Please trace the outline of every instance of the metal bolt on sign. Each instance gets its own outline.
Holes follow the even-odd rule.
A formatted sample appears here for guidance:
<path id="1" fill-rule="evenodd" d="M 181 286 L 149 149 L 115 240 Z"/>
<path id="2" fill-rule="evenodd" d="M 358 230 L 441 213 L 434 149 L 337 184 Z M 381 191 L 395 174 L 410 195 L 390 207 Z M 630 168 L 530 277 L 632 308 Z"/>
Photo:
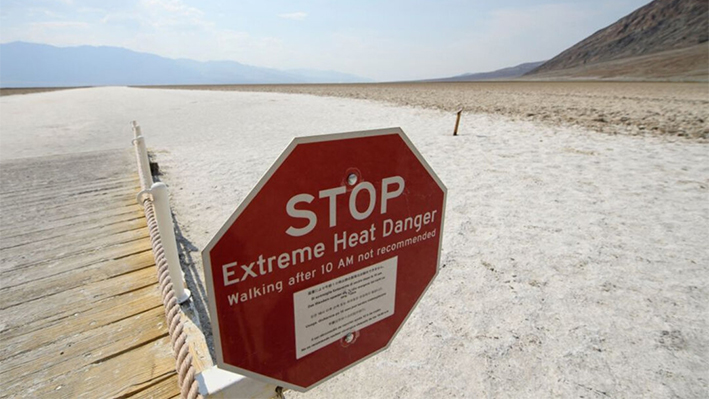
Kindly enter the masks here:
<path id="1" fill-rule="evenodd" d="M 354 340 L 354 334 L 352 333 L 350 333 L 345 336 L 344 341 L 348 344 L 352 343 Z"/>

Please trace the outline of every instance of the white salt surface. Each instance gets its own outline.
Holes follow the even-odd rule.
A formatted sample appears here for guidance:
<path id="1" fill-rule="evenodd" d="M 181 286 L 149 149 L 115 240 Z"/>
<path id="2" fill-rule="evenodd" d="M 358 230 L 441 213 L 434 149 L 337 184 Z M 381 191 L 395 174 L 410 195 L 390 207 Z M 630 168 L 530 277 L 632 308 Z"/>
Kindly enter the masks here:
<path id="1" fill-rule="evenodd" d="M 450 136 L 455 116 L 437 111 L 397 107 L 366 101 L 281 94 L 106 88 L 72 90 L 0 98 L 0 159 L 130 147 L 129 120 L 139 121 L 150 148 L 157 153 L 165 182 L 170 186 L 175 216 L 195 252 L 203 247 L 294 136 L 401 126 L 449 188 L 441 272 L 388 351 L 366 361 L 305 394 L 288 393 L 289 397 L 326 398 L 339 397 L 370 398 L 486 397 L 503 398 L 576 397 L 594 398 L 647 397 L 709 398 L 709 326 L 707 306 L 709 302 L 709 158 L 707 145 L 688 141 L 669 142 L 661 138 L 610 136 L 582 129 L 515 122 L 489 115 L 463 115 L 459 137 Z M 197 251 L 191 257 L 199 263 Z"/>

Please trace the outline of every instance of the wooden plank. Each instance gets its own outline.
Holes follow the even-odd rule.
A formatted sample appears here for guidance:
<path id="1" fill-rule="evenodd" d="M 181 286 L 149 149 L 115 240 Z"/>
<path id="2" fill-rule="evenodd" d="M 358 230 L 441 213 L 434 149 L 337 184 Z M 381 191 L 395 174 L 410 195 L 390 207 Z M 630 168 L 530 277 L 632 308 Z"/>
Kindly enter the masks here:
<path id="1" fill-rule="evenodd" d="M 42 226 L 44 232 L 49 228 L 60 228 L 73 225 L 80 223 L 88 224 L 94 221 L 100 221 L 106 217 L 123 214 L 130 212 L 142 212 L 143 208 L 135 200 L 133 203 L 120 207 L 113 204 L 96 209 L 88 209 L 77 212 L 74 208 L 71 213 L 67 212 L 57 214 L 40 216 L 39 214 L 33 219 L 22 221 L 18 220 L 14 220 L 4 228 L 0 229 L 0 236 L 7 237 L 11 237 L 20 233 L 36 231 L 38 224 Z"/>
<path id="2" fill-rule="evenodd" d="M 130 192 L 125 192 L 110 196 L 100 197 L 100 201 L 95 199 L 89 198 L 82 200 L 71 201 L 58 203 L 44 203 L 40 206 L 27 209 L 20 208 L 12 212 L 5 212 L 3 215 L 11 221 L 18 220 L 22 220 L 22 216 L 15 215 L 21 215 L 32 218 L 35 212 L 44 212 L 47 214 L 58 214 L 75 212 L 78 209 L 96 210 L 103 209 L 114 204 L 121 204 L 130 205 L 136 203 L 137 189 Z"/>
<path id="3" fill-rule="evenodd" d="M 88 252 L 94 252 L 100 249 L 112 247 L 117 245 L 147 238 L 149 237 L 149 231 L 146 226 L 142 228 L 108 234 L 101 237 L 93 237 L 89 240 L 67 242 L 63 245 L 51 246 L 46 245 L 46 241 L 25 246 L 0 250 L 0 254 L 3 258 L 0 262 L 0 270 L 20 269 L 32 266 L 36 264 L 46 263 L 50 260 L 55 261 L 76 256 Z M 70 230 L 65 235 L 70 238 L 72 234 Z"/>
<path id="4" fill-rule="evenodd" d="M 102 362 L 89 365 L 77 370 L 65 370 L 67 372 L 50 379 L 33 378 L 31 386 L 14 387 L 5 390 L 1 393 L 2 397 L 72 398 L 125 397 L 138 392 L 175 373 L 175 360 L 169 350 L 165 350 L 169 345 L 169 337 L 164 337 L 145 344 L 130 351 L 106 360 Z"/>
<path id="5" fill-rule="evenodd" d="M 20 223 L 29 220 L 39 220 L 69 214 L 78 215 L 82 213 L 88 213 L 106 209 L 107 205 L 106 202 L 87 201 L 83 203 L 73 202 L 55 205 L 51 202 L 44 203 L 41 208 L 34 208 L 32 212 L 6 212 L 0 213 L 0 223 L 6 225 L 9 223 Z M 110 201 L 110 206 L 121 207 L 137 204 L 136 197 L 137 193 L 136 190 L 132 190 L 136 195 L 129 196 L 126 194 L 122 198 L 118 197 Z"/>
<path id="6" fill-rule="evenodd" d="M 135 157 L 134 152 L 127 148 L 123 150 L 114 150 L 79 153 L 0 161 L 0 183 L 3 183 L 3 187 L 8 186 L 14 187 L 20 185 L 31 187 L 43 184 L 52 184 L 70 181 L 76 182 L 99 181 L 106 179 L 125 177 L 137 177 L 135 173 Z"/>
<path id="7" fill-rule="evenodd" d="M 28 253 L 33 252 L 38 248 L 60 252 L 62 248 L 68 247 L 73 248 L 78 245 L 88 242 L 95 239 L 101 239 L 116 234 L 143 229 L 147 228 L 146 218 L 138 218 L 106 226 L 100 226 L 97 228 L 90 228 L 86 230 L 73 231 L 68 235 L 66 234 L 48 238 L 41 240 L 24 243 L 13 247 L 0 249 L 0 256 L 9 258 L 18 253 Z"/>
<path id="8" fill-rule="evenodd" d="M 59 198 L 50 202 L 26 203 L 25 204 L 19 203 L 8 205 L 0 204 L 1 207 L 8 212 L 17 213 L 32 213 L 38 210 L 49 210 L 60 207 L 65 207 L 72 209 L 68 213 L 81 209 L 85 206 L 99 207 L 102 206 L 106 209 L 112 207 L 115 202 L 121 200 L 126 200 L 135 199 L 139 190 L 123 189 L 110 192 L 105 192 L 90 196 L 71 198 Z"/>
<path id="9" fill-rule="evenodd" d="M 34 221 L 35 225 L 38 220 L 56 220 L 61 218 L 70 213 L 77 215 L 99 212 L 106 209 L 110 205 L 99 203 L 88 203 L 81 206 L 74 204 L 67 204 L 53 208 L 49 206 L 43 206 L 39 209 L 35 209 L 31 212 L 4 212 L 0 213 L 0 225 L 4 226 L 8 226 L 16 224 L 22 224 Z M 125 207 L 137 204 L 135 197 L 130 199 L 116 200 L 110 206 L 117 208 Z"/>
<path id="10" fill-rule="evenodd" d="M 140 186 L 140 181 L 134 177 L 124 177 L 105 181 L 72 181 L 59 185 L 54 185 L 47 187 L 36 187 L 30 190 L 18 191 L 10 193 L 4 190 L 0 194 L 0 201 L 11 203 L 19 201 L 33 201 L 38 200 L 44 202 L 49 202 L 58 197 L 75 196 L 83 193 L 94 192 L 109 190 L 116 188 L 129 188 L 134 189 Z"/>
<path id="11" fill-rule="evenodd" d="M 104 211 L 75 216 L 67 216 L 54 220 L 42 220 L 40 224 L 40 228 L 36 227 L 37 223 L 26 225 L 19 224 L 16 229 L 2 231 L 1 235 L 4 240 L 10 240 L 16 237 L 21 237 L 26 235 L 46 232 L 59 229 L 66 230 L 76 225 L 82 225 L 103 224 L 104 219 L 126 215 L 139 215 L 143 214 L 143 208 L 136 204 L 131 206 L 120 208 L 110 208 Z"/>
<path id="12" fill-rule="evenodd" d="M 11 181 L 5 181 L 2 192 L 0 192 L 0 201 L 15 199 L 29 195 L 36 196 L 40 195 L 51 196 L 52 193 L 63 194 L 71 191 L 71 186 L 82 190 L 92 187 L 103 188 L 121 185 L 127 187 L 139 187 L 139 179 L 136 173 L 136 176 L 124 175 L 111 176 L 103 178 L 84 180 L 72 177 L 58 181 L 23 180 L 18 184 Z M 34 176 L 34 179 L 41 179 L 41 176 Z M 26 173 L 26 171 L 20 171 L 20 173 Z"/>
<path id="13" fill-rule="evenodd" d="M 175 365 L 166 324 L 147 227 L 142 208 L 135 200 L 139 185 L 130 151 L 65 155 L 45 158 L 0 162 L 0 208 L 0 317 L 0 380 L 3 386 L 0 397 L 179 397 Z"/>
<path id="14" fill-rule="evenodd" d="M 65 232 L 59 231 L 49 232 L 32 236 L 32 240 L 16 240 L 13 242 L 9 242 L 2 247 L 0 247 L 0 251 L 11 249 L 24 247 L 26 248 L 35 245 L 39 245 L 46 242 L 65 241 L 68 246 L 75 242 L 125 231 L 148 226 L 144 215 L 129 215 L 105 220 L 103 225 L 94 225 L 75 227 L 69 237 Z"/>
<path id="15" fill-rule="evenodd" d="M 81 201 L 100 201 L 106 198 L 111 198 L 117 196 L 128 196 L 132 190 L 134 194 L 138 194 L 134 187 L 118 187 L 104 190 L 91 190 L 70 195 L 58 196 L 51 199 L 51 203 L 55 205 L 64 204 Z M 21 211 L 25 209 L 32 208 L 47 203 L 48 201 L 44 199 L 33 199 L 35 200 L 19 201 L 12 201 L 2 202 L 2 207 L 11 211 Z"/>
<path id="16" fill-rule="evenodd" d="M 159 306 L 142 313 L 137 314 L 102 327 L 87 330 L 75 335 L 65 336 L 58 340 L 41 346 L 37 346 L 31 350 L 19 353 L 4 360 L 0 376 L 5 388 L 12 389 L 13 385 L 22 385 L 22 381 L 26 379 L 51 379 L 63 374 L 68 370 L 75 370 L 93 364 L 97 364 L 149 342 L 168 335 L 163 308 Z"/>
<path id="17" fill-rule="evenodd" d="M 113 234 L 77 242 L 69 243 L 56 247 L 47 247 L 44 243 L 32 245 L 26 247 L 14 248 L 0 251 L 3 258 L 0 262 L 0 270 L 6 270 L 6 268 L 17 269 L 27 267 L 44 262 L 48 259 L 59 260 L 80 255 L 87 252 L 92 252 L 98 249 L 105 248 L 142 239 L 149 238 L 149 229 L 143 228 Z"/>
<path id="18" fill-rule="evenodd" d="M 26 191 L 32 189 L 44 187 L 61 186 L 78 181 L 88 181 L 85 179 L 81 179 L 76 176 L 65 173 L 61 174 L 57 169 L 73 162 L 56 163 L 52 169 L 59 173 L 53 176 L 45 171 L 37 173 L 37 168 L 32 163 L 46 164 L 47 160 L 41 157 L 27 159 L 9 160 L 0 161 L 3 167 L 0 171 L 0 184 L 7 188 L 8 192 Z M 114 174 L 93 175 L 90 181 L 103 182 L 121 179 L 137 179 L 137 175 L 125 173 Z M 22 179 L 17 179 L 16 175 L 19 170 L 24 175 Z"/>
<path id="19" fill-rule="evenodd" d="M 66 231 L 47 229 L 42 229 L 36 231 L 28 232 L 24 232 L 11 238 L 0 236 L 0 240 L 2 243 L 2 248 L 9 248 L 35 241 L 62 236 L 66 236 Z M 135 219 L 144 218 L 144 214 L 141 212 L 133 212 L 105 218 L 100 225 L 76 225 L 72 227 L 72 231 L 80 231 L 92 229 L 102 226 L 111 226 L 111 225 Z"/>
<path id="20" fill-rule="evenodd" d="M 140 391 L 135 392 L 128 397 L 135 399 L 173 398 L 180 398 L 180 390 L 178 384 L 177 373 L 170 375 L 161 380 L 159 380 L 154 384 Z"/>
<path id="21" fill-rule="evenodd" d="M 69 271 L 79 269 L 100 263 L 119 259 L 151 249 L 151 245 L 149 241 L 142 239 L 95 250 L 96 251 L 82 253 L 71 257 L 56 260 L 50 259 L 27 266 L 17 267 L 7 267 L 4 264 L 0 265 L 0 269 L 4 269 L 0 274 L 0 290 L 39 279 Z"/>
<path id="22" fill-rule="evenodd" d="M 47 188 L 60 187 L 79 182 L 85 182 L 89 181 L 99 183 L 122 180 L 138 180 L 137 173 L 127 173 L 129 170 L 123 170 L 118 173 L 114 170 L 104 173 L 93 165 L 91 170 L 84 171 L 88 176 L 70 173 L 66 173 L 66 167 L 75 169 L 75 156 L 68 155 L 74 160 L 67 162 L 52 162 L 43 157 L 21 159 L 5 161 L 0 161 L 0 182 L 5 193 L 12 193 Z M 48 164 L 55 164 L 48 168 L 36 167 Z M 114 169 L 109 164 L 108 169 Z M 132 154 L 127 157 L 133 158 Z"/>
<path id="23" fill-rule="evenodd" d="M 19 304 L 44 298 L 60 292 L 114 277 L 148 267 L 154 267 L 154 256 L 151 250 L 147 250 L 116 261 L 104 262 L 84 268 L 78 271 L 71 271 L 35 280 L 22 284 L 0 290 L 0 294 L 3 298 L 0 308 L 5 309 Z"/>
<path id="24" fill-rule="evenodd" d="M 161 295 L 156 285 L 150 285 L 140 289 L 108 298 L 81 309 L 71 309 L 75 313 L 36 320 L 0 332 L 0 342 L 4 343 L 0 348 L 0 361 L 9 357 L 16 353 L 24 352 L 36 347 L 59 340 L 63 335 L 70 336 L 91 328 L 98 328 L 115 322 L 117 317 L 128 317 L 162 305 Z"/>
<path id="25" fill-rule="evenodd" d="M 33 180 L 29 182 L 23 181 L 20 183 L 13 183 L 9 181 L 4 182 L 0 198 L 10 198 L 14 195 L 28 192 L 29 191 L 37 191 L 41 190 L 48 191 L 65 188 L 72 185 L 84 183 L 83 179 L 78 183 L 75 177 L 62 180 L 53 180 L 49 181 L 41 180 Z M 122 175 L 124 176 L 111 176 L 92 180 L 92 184 L 99 185 L 113 183 L 121 183 L 127 186 L 135 187 L 140 186 L 140 179 L 136 176 Z"/>
<path id="26" fill-rule="evenodd" d="M 41 320 L 49 321 L 71 316 L 91 308 L 96 303 L 104 299 L 115 297 L 128 292 L 156 284 L 157 276 L 154 268 L 146 268 L 99 282 L 86 287 L 80 287 L 62 292 L 43 298 L 41 307 L 34 301 L 27 302 L 0 311 L 1 319 L 5 330 L 14 329 L 26 324 Z"/>

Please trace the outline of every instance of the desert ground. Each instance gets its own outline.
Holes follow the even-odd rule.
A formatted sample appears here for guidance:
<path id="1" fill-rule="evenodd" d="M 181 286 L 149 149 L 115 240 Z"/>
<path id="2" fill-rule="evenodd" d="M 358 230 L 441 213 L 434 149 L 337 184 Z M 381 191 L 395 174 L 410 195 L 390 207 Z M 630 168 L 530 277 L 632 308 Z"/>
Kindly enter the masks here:
<path id="1" fill-rule="evenodd" d="M 42 88 L 0 88 L 0 96 L 18 95 L 27 94 L 56 91 L 61 90 L 66 90 L 73 89 L 73 87 L 46 87 Z"/>
<path id="2" fill-rule="evenodd" d="M 114 87 L 48 92 L 0 98 L 0 160 L 131 147 L 130 120 L 137 120 L 169 186 L 184 270 L 198 307 L 206 298 L 200 252 L 293 137 L 396 126 L 404 130 L 448 188 L 441 271 L 389 349 L 303 394 L 287 392 L 287 398 L 424 398 L 447 397 L 474 398 L 709 398 L 709 251 L 705 242 L 709 227 L 709 153 L 706 142 L 709 95 L 706 84 L 588 82 L 569 84 L 534 83 L 221 87 L 210 90 L 147 89 Z M 457 138 L 451 135 L 458 106 L 465 109 Z"/>
<path id="3" fill-rule="evenodd" d="M 253 91 L 295 93 L 380 101 L 405 106 L 409 106 L 453 112 L 462 108 L 465 113 L 483 113 L 501 115 L 520 121 L 532 121 L 565 126 L 579 126 L 603 133 L 638 135 L 657 134 L 705 139 L 709 137 L 709 83 L 661 82 L 565 81 L 561 82 L 533 81 L 515 81 L 503 82 L 489 81 L 485 82 L 361 84 L 343 85 L 236 85 L 214 86 L 174 86 L 183 89 Z"/>

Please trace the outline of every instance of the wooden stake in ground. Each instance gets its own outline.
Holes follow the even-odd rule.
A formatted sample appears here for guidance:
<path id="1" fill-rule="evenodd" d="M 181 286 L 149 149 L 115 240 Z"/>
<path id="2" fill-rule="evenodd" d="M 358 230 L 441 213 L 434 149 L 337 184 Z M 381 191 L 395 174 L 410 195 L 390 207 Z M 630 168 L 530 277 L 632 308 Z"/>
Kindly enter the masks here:
<path id="1" fill-rule="evenodd" d="M 462 108 L 458 110 L 457 113 L 456 121 L 453 135 L 457 137 L 457 133 L 461 116 L 463 110 Z"/>

